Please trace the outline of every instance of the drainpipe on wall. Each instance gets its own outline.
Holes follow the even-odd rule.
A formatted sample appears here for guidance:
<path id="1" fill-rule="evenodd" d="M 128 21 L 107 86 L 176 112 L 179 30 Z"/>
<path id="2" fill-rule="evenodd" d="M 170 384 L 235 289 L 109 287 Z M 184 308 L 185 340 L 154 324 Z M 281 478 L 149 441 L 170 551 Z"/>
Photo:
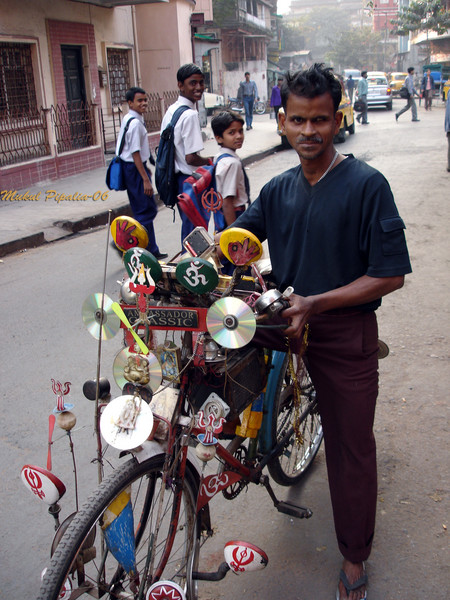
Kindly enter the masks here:
<path id="1" fill-rule="evenodd" d="M 141 87 L 142 83 L 140 67 L 139 54 L 139 47 L 137 34 L 136 19 L 136 9 L 134 4 L 131 8 L 132 14 L 132 20 L 133 32 L 134 44 L 135 64 L 135 68 L 137 84 L 138 87 Z"/>

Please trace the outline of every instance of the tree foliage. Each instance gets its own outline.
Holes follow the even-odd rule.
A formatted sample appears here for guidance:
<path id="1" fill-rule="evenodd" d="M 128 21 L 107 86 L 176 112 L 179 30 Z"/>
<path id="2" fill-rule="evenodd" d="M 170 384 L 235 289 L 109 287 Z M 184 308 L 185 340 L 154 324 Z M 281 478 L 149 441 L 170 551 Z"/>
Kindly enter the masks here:
<path id="1" fill-rule="evenodd" d="M 410 32 L 419 31 L 433 31 L 441 35 L 445 33 L 450 27 L 450 15 L 446 8 L 446 4 L 445 0 L 413 0 L 408 7 L 403 7 L 399 12 L 398 18 L 390 21 L 396 28 L 392 33 L 397 35 L 404 36 L 409 35 Z"/>
<path id="2" fill-rule="evenodd" d="M 283 24 L 284 34 L 284 51 L 311 50 L 314 60 L 319 60 L 323 59 L 324 55 L 333 45 L 337 37 L 344 31 L 348 30 L 350 26 L 347 15 L 341 8 L 320 7 L 314 9 L 307 15 L 288 20 Z"/>
<path id="3" fill-rule="evenodd" d="M 228 20 L 236 17 L 237 4 L 237 0 L 213 0 L 213 6 L 214 24 L 220 27 Z"/>
<path id="4" fill-rule="evenodd" d="M 334 42 L 332 49 L 326 55 L 327 60 L 336 66 L 341 68 L 352 67 L 362 70 L 374 61 L 373 60 L 380 48 L 379 44 L 382 38 L 382 32 L 373 32 L 370 27 L 353 27 L 352 29 L 341 33 Z"/>

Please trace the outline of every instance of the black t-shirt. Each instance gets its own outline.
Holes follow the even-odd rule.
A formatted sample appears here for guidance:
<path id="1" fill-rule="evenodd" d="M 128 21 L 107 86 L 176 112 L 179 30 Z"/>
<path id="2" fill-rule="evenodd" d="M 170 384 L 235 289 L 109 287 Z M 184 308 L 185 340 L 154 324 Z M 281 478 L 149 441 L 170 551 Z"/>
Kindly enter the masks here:
<path id="1" fill-rule="evenodd" d="M 404 233 L 404 224 L 398 213 L 389 185 L 383 175 L 373 168 L 350 155 L 336 166 L 323 180 L 311 187 L 299 166 L 289 170 L 274 178 L 263 187 L 258 198 L 233 225 L 252 231 L 261 241 L 268 240 L 273 276 L 281 291 L 291 284 L 297 294 L 305 296 L 323 293 L 346 285 L 364 275 L 375 277 L 387 277 L 408 274 L 411 268 Z M 359 307 L 364 310 L 373 310 L 381 304 L 381 299 Z"/>

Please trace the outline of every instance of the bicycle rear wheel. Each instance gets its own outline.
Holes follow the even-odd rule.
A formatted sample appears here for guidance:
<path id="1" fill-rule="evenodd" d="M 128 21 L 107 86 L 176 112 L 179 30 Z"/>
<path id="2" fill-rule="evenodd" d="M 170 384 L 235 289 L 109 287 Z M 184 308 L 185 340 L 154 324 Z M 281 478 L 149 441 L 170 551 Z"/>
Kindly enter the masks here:
<path id="1" fill-rule="evenodd" d="M 164 455 L 158 455 L 142 463 L 132 459 L 111 474 L 88 499 L 71 523 L 56 549 L 44 577 L 37 600 L 71 600 L 77 598 L 92 598 L 144 600 L 146 591 L 155 580 L 167 579 L 176 582 L 185 590 L 188 600 L 197 600 L 197 586 L 192 580 L 192 574 L 198 555 L 197 521 L 195 511 L 198 488 L 197 480 L 187 466 L 184 479 L 178 485 L 174 479 L 170 479 L 163 486 L 162 478 L 164 463 Z M 112 502 L 131 490 L 136 571 L 130 575 L 106 547 L 102 527 Z M 121 536 L 120 545 L 121 549 L 129 541 L 133 547 L 133 534 L 124 540 Z"/>
<path id="2" fill-rule="evenodd" d="M 256 101 L 254 104 L 254 111 L 255 113 L 260 115 L 265 113 L 266 111 L 266 103 L 262 101 Z"/>
<path id="3" fill-rule="evenodd" d="M 301 394 L 299 407 L 295 407 L 294 385 L 289 370 L 287 355 L 281 369 L 277 386 L 276 403 L 274 407 L 272 425 L 272 434 L 275 445 L 293 428 L 295 421 L 299 436 L 293 431 L 287 442 L 281 455 L 273 459 L 268 465 L 269 473 L 278 484 L 288 486 L 295 484 L 301 479 L 314 460 L 323 439 L 323 434 L 320 417 L 318 410 L 315 390 L 304 363 L 300 367 L 299 371 Z"/>

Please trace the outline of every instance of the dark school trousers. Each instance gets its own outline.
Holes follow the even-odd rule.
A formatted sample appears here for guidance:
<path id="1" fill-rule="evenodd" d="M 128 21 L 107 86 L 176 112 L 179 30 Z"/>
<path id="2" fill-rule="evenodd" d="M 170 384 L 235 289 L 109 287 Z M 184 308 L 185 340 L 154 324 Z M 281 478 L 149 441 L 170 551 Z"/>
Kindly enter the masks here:
<path id="1" fill-rule="evenodd" d="M 192 232 L 195 227 L 194 225 L 178 206 L 179 214 L 182 222 L 181 233 L 181 243 L 186 238 L 188 234 Z M 183 183 L 190 175 L 178 173 L 178 194 L 181 194 L 183 191 Z M 208 210 L 203 207 L 200 203 L 197 207 L 198 211 L 208 225 L 210 214 Z M 184 248 L 182 245 L 182 249 L 184 252 Z"/>
<path id="2" fill-rule="evenodd" d="M 376 447 L 373 426 L 378 388 L 378 331 L 375 312 L 352 312 L 350 308 L 328 314 L 317 315 L 311 318 L 309 340 L 306 354 L 309 373 L 316 389 L 319 410 L 323 427 L 328 478 L 337 540 L 342 555 L 353 563 L 366 560 L 370 553 L 374 533 L 377 495 Z"/>
<path id="3" fill-rule="evenodd" d="M 149 241 L 147 248 L 152 254 L 158 255 L 160 252 L 156 242 L 153 221 L 157 214 L 157 207 L 153 196 L 147 196 L 144 192 L 144 188 L 142 178 L 133 162 L 123 162 L 123 173 L 128 196 L 134 218 L 147 230 Z M 151 173 L 144 163 L 144 167 L 151 181 Z"/>
<path id="4" fill-rule="evenodd" d="M 305 361 L 316 391 L 324 435 L 329 486 L 336 534 L 339 548 L 343 556 L 352 562 L 361 562 L 367 559 L 370 553 L 374 533 L 377 493 L 376 447 L 373 431 L 375 408 L 378 391 L 378 330 L 375 312 L 355 312 L 350 308 L 313 316 L 309 321 L 309 333 Z M 269 348 L 286 351 L 286 342 L 279 330 L 258 329 L 252 343 Z M 301 340 L 291 341 L 292 352 L 298 352 Z"/>

